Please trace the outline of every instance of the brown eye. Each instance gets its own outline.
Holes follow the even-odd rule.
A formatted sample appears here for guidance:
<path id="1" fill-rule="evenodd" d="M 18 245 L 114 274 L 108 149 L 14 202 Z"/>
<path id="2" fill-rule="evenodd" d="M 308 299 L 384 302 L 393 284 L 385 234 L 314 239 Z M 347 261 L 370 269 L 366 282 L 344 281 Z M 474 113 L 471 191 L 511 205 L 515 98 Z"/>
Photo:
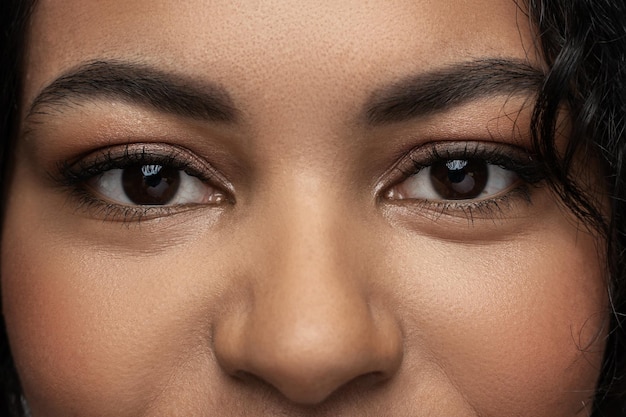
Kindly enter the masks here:
<path id="1" fill-rule="evenodd" d="M 139 205 L 165 205 L 175 196 L 181 181 L 181 175 L 179 170 L 161 165 L 142 165 L 140 166 L 133 166 L 122 170 L 122 185 L 124 193 L 132 203 Z"/>
<path id="2" fill-rule="evenodd" d="M 443 161 L 433 164 L 430 168 L 430 180 L 434 189 L 442 199 L 451 200 L 462 200 L 476 198 L 484 191 L 489 178 L 489 169 L 488 165 L 484 160 L 476 159 L 469 159 L 467 160 L 453 160 Z"/>
<path id="3" fill-rule="evenodd" d="M 512 171 L 478 158 L 460 159 L 439 160 L 424 168 L 404 180 L 389 191 L 388 197 L 392 199 L 413 199 L 435 201 L 477 200 L 490 198 L 504 192 L 512 187 L 519 179 L 518 175 Z"/>
<path id="4" fill-rule="evenodd" d="M 131 206 L 166 206 L 197 204 L 215 204 L 224 201 L 225 195 L 222 191 L 179 169 L 161 164 L 147 164 L 143 165 L 131 165 L 125 168 L 108 170 L 93 178 L 87 183 L 89 188 L 107 200 L 117 204 Z"/>

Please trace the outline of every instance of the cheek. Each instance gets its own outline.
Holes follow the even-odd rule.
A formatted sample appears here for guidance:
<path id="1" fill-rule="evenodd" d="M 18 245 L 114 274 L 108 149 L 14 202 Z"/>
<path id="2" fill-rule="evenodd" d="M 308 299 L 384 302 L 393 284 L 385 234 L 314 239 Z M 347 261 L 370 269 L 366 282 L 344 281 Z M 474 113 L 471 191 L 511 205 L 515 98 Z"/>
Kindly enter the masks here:
<path id="1" fill-rule="evenodd" d="M 590 406 L 601 364 L 609 318 L 608 300 L 602 262 L 597 258 L 596 239 L 577 231 L 565 221 L 534 234 L 521 235 L 510 241 L 480 245 L 434 242 L 427 244 L 420 242 L 420 247 L 430 247 L 417 267 L 414 259 L 404 258 L 401 263 L 411 277 L 402 285 L 415 295 L 405 307 L 406 327 L 416 348 L 412 351 L 432 360 L 473 405 L 488 415 L 525 415 L 555 415 L 555 409 L 566 415 L 574 415 L 583 403 Z"/>
<path id="2" fill-rule="evenodd" d="M 144 415 L 153 399 L 163 391 L 177 372 L 193 359 L 195 372 L 188 375 L 203 375 L 204 379 L 188 381 L 196 390 L 211 379 L 211 362 L 197 347 L 206 345 L 208 312 L 193 295 L 201 291 L 185 283 L 196 281 L 183 255 L 175 250 L 167 257 L 148 255 L 122 256 L 78 246 L 69 239 L 50 238 L 51 234 L 8 224 L 4 235 L 2 259 L 2 284 L 3 308 L 13 354 L 24 390 L 35 415 L 62 416 L 72 413 L 79 415 L 113 415 Z M 198 407 L 206 407 L 196 398 L 194 404 Z"/>
<path id="3" fill-rule="evenodd" d="M 596 241 L 553 213 L 547 213 L 544 221 L 507 240 L 463 243 L 425 237 L 418 233 L 400 233 L 388 226 L 347 229 L 346 236 L 357 230 L 368 230 L 359 241 L 370 242 L 377 252 L 377 257 L 357 256 L 360 267 L 369 271 L 371 280 L 360 283 L 381 294 L 378 299 L 392 310 L 404 329 L 404 359 L 392 396 L 385 397 L 385 407 L 411 408 L 413 404 L 447 404 L 449 408 L 439 415 L 461 415 L 449 412 L 451 404 L 466 401 L 483 415 L 573 416 L 592 397 L 599 372 L 608 315 L 602 260 L 597 258 Z M 212 357 L 210 335 L 219 313 L 227 312 L 219 291 L 233 281 L 235 264 L 258 261 L 267 254 L 265 247 L 256 255 L 234 257 L 232 249 L 219 259 L 218 242 L 171 244 L 166 251 L 154 252 L 98 250 L 85 243 L 85 232 L 74 234 L 70 225 L 37 212 L 38 204 L 15 197 L 6 214 L 1 265 L 3 309 L 17 369 L 35 415 L 57 416 L 76 415 L 145 415 L 161 393 L 166 391 L 170 409 L 187 407 L 185 415 L 201 415 L 203 410 L 221 409 L 212 403 L 224 398 L 238 398 L 245 408 L 250 398 L 233 396 L 221 370 Z M 262 247 L 250 232 L 245 234 L 249 247 Z M 146 237 L 134 229 L 137 242 Z M 171 389 L 172 380 L 179 382 L 175 391 Z"/>

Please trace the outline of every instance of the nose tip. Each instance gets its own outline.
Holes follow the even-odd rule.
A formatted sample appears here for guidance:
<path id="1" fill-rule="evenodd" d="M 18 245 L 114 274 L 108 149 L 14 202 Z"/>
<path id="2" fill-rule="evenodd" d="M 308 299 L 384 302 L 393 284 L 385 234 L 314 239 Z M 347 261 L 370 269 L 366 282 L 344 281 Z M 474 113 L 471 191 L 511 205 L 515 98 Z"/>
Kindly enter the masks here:
<path id="1" fill-rule="evenodd" d="M 289 316 L 275 317 L 269 321 L 257 312 L 242 326 L 229 326 L 216 334 L 215 343 L 216 354 L 223 369 L 244 381 L 259 380 L 270 385 L 293 403 L 311 405 L 322 403 L 338 391 L 350 387 L 366 390 L 393 376 L 398 368 L 402 358 L 402 345 L 399 330 L 393 321 L 388 319 L 376 319 L 364 305 L 356 311 L 342 311 L 331 307 L 330 311 L 320 308 L 309 309 L 308 313 L 298 317 Z M 306 312 L 306 308 L 297 311 Z"/>
<path id="2" fill-rule="evenodd" d="M 377 268 L 385 262 L 378 262 L 376 257 L 381 256 L 377 246 L 363 243 L 372 241 L 373 228 L 365 228 L 346 213 L 350 203 L 340 203 L 342 196 L 329 193 L 318 187 L 306 192 L 310 184 L 307 177 L 292 187 L 282 184 L 276 190 L 299 190 L 295 197 L 284 191 L 280 206 L 271 205 L 276 212 L 268 213 L 267 219 L 281 219 L 281 224 L 269 223 L 255 225 L 263 236 L 269 236 L 261 247 L 250 236 L 243 241 L 249 244 L 248 256 L 231 284 L 236 283 L 236 299 L 229 303 L 229 309 L 213 326 L 213 347 L 216 359 L 223 370 L 246 383 L 248 390 L 259 385 L 249 381 L 259 380 L 272 387 L 285 399 L 297 404 L 313 405 L 322 403 L 343 389 L 363 393 L 395 375 L 401 364 L 403 355 L 403 339 L 391 292 L 381 290 L 381 279 L 387 272 Z"/>

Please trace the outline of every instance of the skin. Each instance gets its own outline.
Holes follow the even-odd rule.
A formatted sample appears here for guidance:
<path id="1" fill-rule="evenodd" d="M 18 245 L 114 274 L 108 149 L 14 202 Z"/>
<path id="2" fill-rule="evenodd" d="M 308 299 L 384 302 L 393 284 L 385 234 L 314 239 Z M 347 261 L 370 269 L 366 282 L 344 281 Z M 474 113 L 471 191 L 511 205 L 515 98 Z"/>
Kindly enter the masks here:
<path id="1" fill-rule="evenodd" d="M 529 188 L 527 199 L 507 188 L 498 208 L 482 209 L 428 202 L 407 195 L 401 166 L 410 166 L 405 155 L 439 141 L 449 146 L 470 141 L 528 149 L 529 96 L 498 94 L 419 117 L 373 126 L 362 119 L 363 108 L 376 92 L 404 78 L 474 59 L 499 58 L 519 60 L 541 69 L 528 20 L 511 0 L 433 1 L 424 0 L 324 1 L 123 1 L 40 0 L 28 32 L 20 126 L 3 224 L 1 268 L 3 313 L 26 398 L 34 416 L 485 416 L 585 416 L 589 411 L 601 363 L 608 308 L 604 268 L 596 237 L 581 226 L 541 183 Z M 142 217 L 86 203 L 54 178 L 60 164 L 133 143 L 150 143 L 167 150 L 175 145 L 216 172 L 207 186 L 223 200 L 145 212 Z M 114 97 L 80 98 L 49 105 L 31 117 L 27 111 L 41 91 L 61 75 L 94 59 L 132 62 L 225 88 L 237 112 L 237 120 L 230 124 L 185 117 Z"/>

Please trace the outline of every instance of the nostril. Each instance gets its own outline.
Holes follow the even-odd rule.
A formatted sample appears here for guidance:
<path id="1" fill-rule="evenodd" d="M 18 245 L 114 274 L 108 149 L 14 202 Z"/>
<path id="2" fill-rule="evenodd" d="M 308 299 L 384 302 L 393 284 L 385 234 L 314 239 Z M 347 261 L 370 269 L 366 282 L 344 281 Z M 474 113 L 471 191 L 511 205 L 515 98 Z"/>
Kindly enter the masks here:
<path id="1" fill-rule="evenodd" d="M 231 374 L 231 376 L 248 386 L 271 391 L 284 398 L 292 402 L 304 405 L 313 405 L 324 402 L 329 401 L 338 396 L 350 395 L 352 393 L 365 392 L 383 384 L 392 377 L 384 372 L 371 372 L 358 376 L 331 390 L 315 398 L 310 396 L 300 398 L 292 393 L 302 390 L 306 390 L 310 394 L 310 386 L 300 386 L 296 383 L 291 386 L 291 390 L 278 386 L 251 372 L 240 370 Z"/>
<path id="2" fill-rule="evenodd" d="M 232 374 L 233 377 L 243 382 L 247 382 L 252 381 L 259 380 L 259 378 L 249 372 L 243 371 L 240 370 L 233 373 Z"/>
<path id="3" fill-rule="evenodd" d="M 333 269 L 325 268 L 319 262 L 309 268 L 295 267 L 286 272 L 273 274 L 266 284 L 271 290 L 263 288 L 253 292 L 245 307 L 225 318 L 215 325 L 214 344 L 216 359 L 223 370 L 241 384 L 243 389 L 275 393 L 292 404 L 306 406 L 324 403 L 338 392 L 363 394 L 397 373 L 403 358 L 403 336 L 399 323 L 387 308 L 371 301 L 357 284 L 359 280 L 347 279 Z"/>
<path id="4" fill-rule="evenodd" d="M 358 376 L 349 381 L 335 391 L 331 396 L 335 396 L 339 393 L 344 393 L 353 391 L 366 392 L 382 385 L 392 377 L 383 372 L 371 372 L 366 374 Z"/>
<path id="5" fill-rule="evenodd" d="M 231 374 L 232 377 L 247 385 L 265 386 L 273 389 L 277 389 L 274 385 L 267 381 L 263 378 L 258 376 L 251 372 L 241 370 L 235 372 Z"/>
<path id="6" fill-rule="evenodd" d="M 368 388 L 383 383 L 391 377 L 382 372 L 371 372 L 360 376 L 358 376 L 345 385 L 349 385 L 354 386 L 358 388 Z"/>
<path id="7" fill-rule="evenodd" d="M 272 391 L 276 391 L 278 389 L 262 378 L 250 372 L 244 371 L 240 371 L 234 372 L 231 376 L 245 385 L 250 386 L 262 387 L 265 389 Z"/>
<path id="8" fill-rule="evenodd" d="M 224 371 L 248 389 L 255 389 L 276 394 L 294 404 L 305 405 L 317 405 L 336 397 L 338 392 L 346 394 L 364 393 L 376 388 L 394 376 L 403 358 L 402 338 L 397 326 L 385 321 L 365 321 L 368 326 L 361 323 L 359 331 L 346 331 L 347 323 L 338 324 L 329 318 L 321 323 L 297 323 L 298 327 L 289 322 L 275 327 L 265 325 L 265 332 L 258 332 L 259 325 L 250 327 L 224 326 L 216 334 L 216 355 Z M 335 336 L 341 330 L 342 337 Z"/>

